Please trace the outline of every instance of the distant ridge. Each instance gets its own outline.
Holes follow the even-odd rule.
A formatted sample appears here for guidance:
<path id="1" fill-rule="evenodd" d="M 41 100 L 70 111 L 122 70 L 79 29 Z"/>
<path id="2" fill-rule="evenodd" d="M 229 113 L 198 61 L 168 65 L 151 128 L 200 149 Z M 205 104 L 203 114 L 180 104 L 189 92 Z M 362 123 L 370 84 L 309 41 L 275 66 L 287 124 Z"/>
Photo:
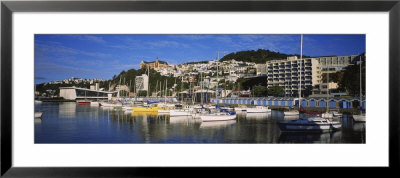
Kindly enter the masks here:
<path id="1" fill-rule="evenodd" d="M 285 59 L 290 56 L 296 56 L 300 57 L 300 55 L 298 54 L 287 54 L 271 51 L 269 50 L 260 49 L 256 50 L 234 52 L 226 55 L 219 60 L 221 61 L 225 61 L 235 59 L 236 61 L 251 62 L 258 63 L 256 64 L 266 63 L 267 61 L 281 59 Z M 303 58 L 307 58 L 310 56 L 303 56 Z"/>

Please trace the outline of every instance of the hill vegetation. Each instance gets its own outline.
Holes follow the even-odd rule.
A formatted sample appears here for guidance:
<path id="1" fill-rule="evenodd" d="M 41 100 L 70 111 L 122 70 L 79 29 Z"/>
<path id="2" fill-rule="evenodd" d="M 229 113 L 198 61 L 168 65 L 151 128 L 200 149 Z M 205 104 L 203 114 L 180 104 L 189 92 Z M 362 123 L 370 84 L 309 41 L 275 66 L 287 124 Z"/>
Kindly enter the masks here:
<path id="1" fill-rule="evenodd" d="M 243 51 L 235 52 L 225 55 L 222 59 L 221 57 L 220 61 L 225 61 L 229 60 L 234 59 L 237 61 L 252 62 L 254 62 L 258 64 L 264 63 L 271 60 L 284 59 L 285 59 L 290 56 L 296 56 L 300 57 L 300 55 L 296 54 L 287 54 L 271 51 L 270 50 L 258 49 L 258 50 L 254 51 L 256 50 Z M 305 58 L 310 56 L 302 56 L 305 57 Z"/>

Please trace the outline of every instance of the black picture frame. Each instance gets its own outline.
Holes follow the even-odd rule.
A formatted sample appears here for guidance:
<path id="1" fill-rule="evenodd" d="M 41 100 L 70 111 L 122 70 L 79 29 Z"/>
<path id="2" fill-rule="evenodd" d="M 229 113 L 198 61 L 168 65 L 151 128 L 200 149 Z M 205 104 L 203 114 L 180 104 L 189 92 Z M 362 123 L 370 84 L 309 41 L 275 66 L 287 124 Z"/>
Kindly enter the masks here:
<path id="1" fill-rule="evenodd" d="M 267 1 L 262 1 L 1 1 L 1 108 L 0 112 L 1 116 L 1 175 L 7 177 L 129 177 L 134 176 L 138 177 L 151 176 L 163 177 L 169 175 L 175 176 L 183 172 L 176 168 L 154 167 L 150 168 L 110 167 L 95 167 L 85 168 L 81 167 L 55 168 L 27 168 L 13 167 L 12 162 L 12 61 L 12 24 L 13 12 L 118 12 L 139 11 L 182 12 L 189 11 L 214 12 L 218 11 L 233 12 L 239 11 L 244 12 L 261 12 L 265 11 L 278 12 L 284 11 L 291 12 L 389 12 L 389 108 L 379 108 L 389 110 L 389 169 L 393 170 L 399 168 L 399 126 L 398 122 L 400 106 L 395 103 L 400 99 L 400 77 L 398 77 L 396 72 L 400 70 L 400 51 L 399 47 L 400 43 L 400 0 L 380 1 L 373 0 L 355 1 L 326 0 L 296 1 Z M 218 173 L 226 171 L 230 174 L 243 173 L 241 168 L 228 169 L 226 167 L 220 169 L 208 168 L 212 170 L 206 170 L 195 168 L 185 168 L 184 172 L 199 175 L 215 174 L 209 171 L 218 171 Z M 250 170 L 252 175 L 258 175 L 255 173 L 265 173 L 265 169 L 261 170 L 256 168 Z M 277 173 L 284 171 L 286 175 L 297 175 L 296 173 L 282 169 L 278 169 Z M 332 171 L 328 175 L 342 174 Z M 363 174 L 375 169 L 365 169 Z"/>

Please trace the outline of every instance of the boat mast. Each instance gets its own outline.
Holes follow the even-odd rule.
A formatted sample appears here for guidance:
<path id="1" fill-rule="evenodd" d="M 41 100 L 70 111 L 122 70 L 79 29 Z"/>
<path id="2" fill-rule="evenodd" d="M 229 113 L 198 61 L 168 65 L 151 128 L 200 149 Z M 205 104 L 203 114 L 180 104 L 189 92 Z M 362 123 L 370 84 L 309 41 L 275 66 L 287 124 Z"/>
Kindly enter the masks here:
<path id="1" fill-rule="evenodd" d="M 182 75 L 181 88 L 181 95 L 182 109 L 184 105 L 184 101 L 183 88 L 183 77 Z"/>
<path id="2" fill-rule="evenodd" d="M 149 75 L 149 65 L 147 65 L 148 71 L 148 82 L 147 95 L 147 99 L 149 97 L 150 87 L 149 82 L 150 84 Z"/>
<path id="3" fill-rule="evenodd" d="M 361 54 L 360 57 L 360 105 L 359 103 L 360 107 L 361 114 L 362 112 L 362 107 L 361 109 L 362 99 L 362 70 L 361 72 L 362 68 L 361 65 L 362 61 L 361 58 Z"/>
<path id="4" fill-rule="evenodd" d="M 330 68 L 328 63 L 327 77 L 327 104 L 326 102 L 327 108 L 327 114 L 329 111 L 329 76 Z"/>
<path id="5" fill-rule="evenodd" d="M 299 93 L 299 110 L 301 106 L 301 92 L 302 88 L 301 83 L 301 78 L 302 62 L 302 55 L 303 39 L 303 34 L 301 34 L 301 45 L 300 60 L 300 70 L 299 74 L 300 72 L 299 77 L 300 81 L 299 84 L 300 82 Z"/>
<path id="6" fill-rule="evenodd" d="M 199 74 L 201 75 L 200 78 L 200 82 L 199 82 L 201 90 L 201 104 L 203 107 L 203 81 L 202 72 Z"/>
<path id="7" fill-rule="evenodd" d="M 218 72 L 219 60 L 219 51 L 217 51 L 217 87 L 216 92 L 217 90 L 216 97 L 218 100 L 218 96 L 219 92 L 218 93 L 219 89 L 219 78 L 218 74 L 219 76 Z"/>

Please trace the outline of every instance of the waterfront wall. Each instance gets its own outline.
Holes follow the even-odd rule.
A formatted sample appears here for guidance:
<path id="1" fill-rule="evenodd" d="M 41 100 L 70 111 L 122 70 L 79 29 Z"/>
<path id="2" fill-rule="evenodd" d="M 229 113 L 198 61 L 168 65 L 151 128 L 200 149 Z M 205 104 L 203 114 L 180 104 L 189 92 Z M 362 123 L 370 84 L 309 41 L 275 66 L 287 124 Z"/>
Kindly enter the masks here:
<path id="1" fill-rule="evenodd" d="M 278 98 L 272 97 L 270 98 L 224 98 L 214 99 L 216 98 L 211 99 L 211 103 L 215 104 L 240 105 L 257 105 L 264 106 L 289 107 L 293 107 L 298 106 L 298 98 Z M 359 108 L 360 102 L 360 98 L 333 98 L 329 99 L 323 98 L 303 98 L 301 102 L 301 106 L 305 108 L 324 108 L 328 107 L 334 109 L 348 109 Z M 361 109 L 365 110 L 366 106 L 365 99 L 361 103 Z"/>

